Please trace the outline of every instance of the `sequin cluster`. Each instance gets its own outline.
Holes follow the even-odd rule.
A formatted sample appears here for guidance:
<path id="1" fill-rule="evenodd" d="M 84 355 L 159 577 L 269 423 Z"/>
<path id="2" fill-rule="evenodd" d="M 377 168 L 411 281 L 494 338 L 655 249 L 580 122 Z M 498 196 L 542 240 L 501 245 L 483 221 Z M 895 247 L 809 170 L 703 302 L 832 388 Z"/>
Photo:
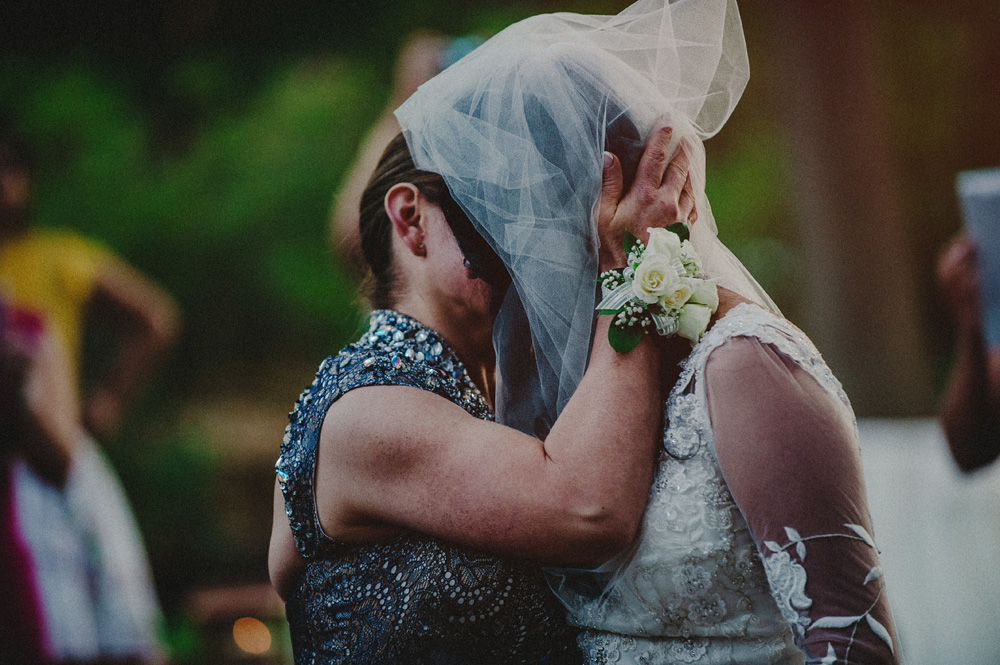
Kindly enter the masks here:
<path id="1" fill-rule="evenodd" d="M 389 310 L 377 310 L 371 314 L 369 329 L 353 348 L 355 353 L 367 348 L 372 352 L 361 363 L 363 368 L 376 374 L 389 376 L 424 371 L 426 387 L 434 392 L 442 388 L 453 399 L 477 417 L 492 419 L 491 410 L 472 381 L 466 369 L 450 347 L 445 344 L 439 335 L 408 316 Z M 338 362 L 344 368 L 352 359 L 342 357 Z"/>

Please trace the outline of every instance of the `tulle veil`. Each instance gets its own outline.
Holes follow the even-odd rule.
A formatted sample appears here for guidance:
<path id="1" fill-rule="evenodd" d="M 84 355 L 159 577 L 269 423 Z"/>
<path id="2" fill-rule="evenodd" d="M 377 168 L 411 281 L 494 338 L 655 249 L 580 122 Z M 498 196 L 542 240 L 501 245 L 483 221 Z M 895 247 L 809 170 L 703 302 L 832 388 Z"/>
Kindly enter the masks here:
<path id="1" fill-rule="evenodd" d="M 640 0 L 614 16 L 557 13 L 532 17 L 508 27 L 419 88 L 396 112 L 417 167 L 441 174 L 453 196 L 507 266 L 513 280 L 496 322 L 494 338 L 498 359 L 498 420 L 526 432 L 544 437 L 582 378 L 589 353 L 594 320 L 597 237 L 593 212 L 600 193 L 602 154 L 606 147 L 633 165 L 658 115 L 668 111 L 675 127 L 672 150 L 683 136 L 694 146 L 691 173 L 699 215 L 691 236 L 709 274 L 719 278 L 721 284 L 775 311 L 770 298 L 716 236 L 717 228 L 704 192 L 705 155 L 702 141 L 718 132 L 739 100 L 750 73 L 736 0 Z"/>
<path id="2" fill-rule="evenodd" d="M 669 112 L 674 129 L 671 152 L 683 137 L 693 148 L 691 174 L 699 216 L 691 238 L 708 274 L 719 279 L 719 283 L 777 313 L 777 307 L 734 255 L 717 239 L 717 227 L 705 194 L 705 140 L 721 129 L 741 97 L 750 73 L 740 17 L 735 0 L 639 0 L 614 17 L 560 13 L 532 17 L 508 27 L 418 89 L 396 112 L 417 167 L 442 174 L 452 195 L 507 266 L 513 282 L 500 309 L 494 331 L 499 381 L 497 416 L 500 422 L 543 438 L 582 379 L 592 342 L 596 300 L 597 238 L 594 211 L 600 195 L 602 153 L 606 148 L 621 157 L 626 173 L 635 166 L 652 125 L 661 114 Z M 610 590 L 627 552 L 594 571 L 548 570 L 552 588 L 571 609 Z"/>

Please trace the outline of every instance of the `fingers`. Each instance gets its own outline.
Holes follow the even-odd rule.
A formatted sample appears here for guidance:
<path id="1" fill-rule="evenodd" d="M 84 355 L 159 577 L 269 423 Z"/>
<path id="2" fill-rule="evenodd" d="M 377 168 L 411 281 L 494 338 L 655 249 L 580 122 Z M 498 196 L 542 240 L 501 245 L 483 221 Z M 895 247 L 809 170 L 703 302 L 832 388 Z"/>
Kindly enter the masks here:
<path id="1" fill-rule="evenodd" d="M 941 281 L 948 283 L 963 279 L 968 279 L 975 276 L 977 266 L 975 246 L 967 235 L 963 234 L 953 241 L 941 257 L 938 264 L 938 274 Z"/>
<path id="2" fill-rule="evenodd" d="M 604 152 L 603 159 L 602 183 L 598 219 L 600 223 L 607 223 L 613 218 L 622 195 L 623 185 L 623 174 L 620 162 L 616 156 L 609 152 Z"/>
<path id="3" fill-rule="evenodd" d="M 661 185 L 668 161 L 668 150 L 674 129 L 666 123 L 668 120 L 667 116 L 661 116 L 651 131 L 647 144 L 637 168 L 634 186 L 645 187 L 656 189 Z"/>
<path id="4" fill-rule="evenodd" d="M 598 258 L 601 271 L 621 265 L 624 261 L 621 239 L 626 227 L 616 222 L 623 189 L 623 175 L 620 162 L 616 156 L 609 152 L 604 152 L 601 193 L 597 211 L 597 223 L 599 239 Z"/>
<path id="5" fill-rule="evenodd" d="M 946 301 L 953 314 L 963 327 L 975 328 L 979 326 L 980 315 L 980 290 L 977 270 L 975 246 L 965 234 L 951 243 L 938 262 L 937 269 L 938 285 L 942 292 L 947 295 Z"/>
<path id="6" fill-rule="evenodd" d="M 655 187 L 647 189 L 651 199 L 660 202 L 657 208 L 661 213 L 663 226 L 678 222 L 684 223 L 690 227 L 698 217 L 694 188 L 690 175 L 691 155 L 692 147 L 688 141 L 681 139 L 675 153 L 666 166 L 662 183 Z"/>
<path id="7" fill-rule="evenodd" d="M 625 258 L 616 254 L 622 236 L 627 230 L 642 241 L 646 240 L 648 227 L 666 228 L 675 223 L 694 224 L 698 217 L 695 189 L 690 174 L 692 157 L 700 154 L 690 139 L 681 139 L 675 154 L 668 160 L 668 150 L 674 132 L 667 115 L 661 117 L 651 132 L 637 169 L 635 179 L 623 199 L 623 179 L 621 165 L 617 157 L 605 152 L 605 164 L 602 176 L 601 196 L 598 208 L 599 266 L 616 266 Z"/>
<path id="8" fill-rule="evenodd" d="M 688 175 L 690 168 L 690 148 L 685 140 L 682 139 L 674 156 L 670 161 L 666 168 L 666 172 L 663 179 L 663 185 L 669 192 L 676 192 L 679 199 L 680 194 L 688 179 Z"/>
<path id="9" fill-rule="evenodd" d="M 620 162 L 616 156 L 609 152 L 604 152 L 603 157 L 602 190 L 601 189 L 602 201 L 602 205 L 606 204 L 616 206 L 622 195 L 623 185 L 623 172 Z"/>
<path id="10" fill-rule="evenodd" d="M 678 205 L 681 219 L 685 220 L 689 228 L 697 221 L 698 217 L 692 182 L 689 174 L 685 181 L 678 199 Z"/>
<path id="11" fill-rule="evenodd" d="M 969 265 L 974 268 L 976 264 L 976 247 L 970 236 L 964 233 L 955 240 L 953 247 L 957 260 L 961 262 Z"/>

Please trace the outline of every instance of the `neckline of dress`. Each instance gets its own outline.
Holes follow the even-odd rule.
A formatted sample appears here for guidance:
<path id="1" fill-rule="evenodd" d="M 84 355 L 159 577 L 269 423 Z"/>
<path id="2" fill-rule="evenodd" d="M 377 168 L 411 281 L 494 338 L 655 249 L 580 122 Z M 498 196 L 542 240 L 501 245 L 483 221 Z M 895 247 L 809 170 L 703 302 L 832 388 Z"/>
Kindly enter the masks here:
<path id="1" fill-rule="evenodd" d="M 682 367 L 677 383 L 670 393 L 670 398 L 680 384 L 687 384 L 697 367 L 697 359 L 708 353 L 732 336 L 737 324 L 737 319 L 750 319 L 754 321 L 779 320 L 784 320 L 768 309 L 754 302 L 740 302 L 729 310 L 710 327 L 693 347 L 690 354 L 682 361 Z"/>
<path id="2" fill-rule="evenodd" d="M 362 344 L 372 344 L 386 347 L 388 351 L 401 353 L 403 357 L 412 362 L 420 362 L 434 369 L 441 370 L 457 381 L 465 383 L 486 403 L 480 391 L 473 381 L 467 369 L 456 352 L 440 333 L 411 316 L 393 309 L 384 308 L 373 310 L 369 316 L 369 329 L 358 341 Z"/>

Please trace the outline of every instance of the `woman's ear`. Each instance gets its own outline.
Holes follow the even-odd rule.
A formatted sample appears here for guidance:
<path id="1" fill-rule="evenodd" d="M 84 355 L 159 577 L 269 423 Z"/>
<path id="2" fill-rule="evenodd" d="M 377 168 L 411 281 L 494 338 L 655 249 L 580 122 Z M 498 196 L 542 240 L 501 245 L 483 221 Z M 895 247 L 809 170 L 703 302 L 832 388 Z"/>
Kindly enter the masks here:
<path id="1" fill-rule="evenodd" d="M 426 248 L 424 244 L 425 232 L 422 208 L 426 202 L 418 188 L 410 183 L 399 183 L 390 188 L 386 194 L 384 203 L 387 214 L 396 234 L 415 256 L 426 256 Z"/>

